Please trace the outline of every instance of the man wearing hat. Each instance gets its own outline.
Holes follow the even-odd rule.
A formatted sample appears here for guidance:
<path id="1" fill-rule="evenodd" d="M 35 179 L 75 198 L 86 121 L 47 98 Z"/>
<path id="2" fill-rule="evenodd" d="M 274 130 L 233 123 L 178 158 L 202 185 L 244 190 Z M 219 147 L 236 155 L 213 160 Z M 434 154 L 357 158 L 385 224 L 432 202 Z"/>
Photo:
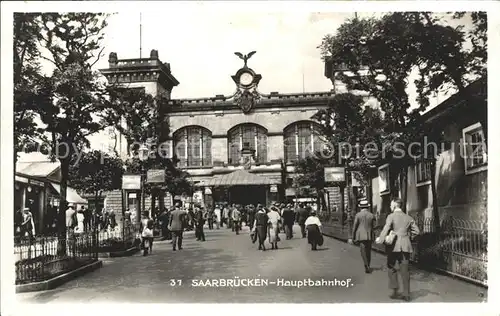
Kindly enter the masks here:
<path id="1" fill-rule="evenodd" d="M 365 269 L 365 273 L 371 273 L 370 263 L 371 261 L 371 253 L 372 243 L 374 239 L 374 233 L 375 217 L 369 210 L 370 204 L 365 200 L 361 200 L 358 206 L 360 210 L 355 216 L 352 234 L 351 238 L 349 240 L 350 245 L 354 242 L 359 243 L 360 250 Z"/>
<path id="2" fill-rule="evenodd" d="M 285 230 L 286 238 L 287 240 L 292 239 L 293 235 L 293 227 L 295 219 L 295 214 L 291 203 L 290 203 L 283 209 L 282 214 L 283 222 Z"/>

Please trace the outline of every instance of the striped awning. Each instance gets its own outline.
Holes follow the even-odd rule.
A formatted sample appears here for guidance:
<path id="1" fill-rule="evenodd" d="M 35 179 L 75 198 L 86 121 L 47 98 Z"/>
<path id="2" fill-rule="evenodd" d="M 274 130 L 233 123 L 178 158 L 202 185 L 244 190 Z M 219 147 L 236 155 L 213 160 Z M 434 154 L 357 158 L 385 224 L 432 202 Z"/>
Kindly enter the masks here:
<path id="1" fill-rule="evenodd" d="M 231 173 L 217 176 L 209 180 L 204 181 L 198 184 L 201 186 L 205 186 L 209 187 L 214 186 L 226 186 L 249 185 L 266 185 L 279 184 L 278 180 L 266 177 L 259 176 L 248 172 L 244 170 L 238 170 Z"/>

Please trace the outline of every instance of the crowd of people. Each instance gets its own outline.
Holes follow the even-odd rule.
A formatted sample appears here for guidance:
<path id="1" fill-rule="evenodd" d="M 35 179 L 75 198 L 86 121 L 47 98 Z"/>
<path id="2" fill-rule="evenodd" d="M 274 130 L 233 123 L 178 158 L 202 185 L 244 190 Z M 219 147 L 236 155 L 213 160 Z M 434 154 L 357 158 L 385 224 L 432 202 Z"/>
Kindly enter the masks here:
<path id="1" fill-rule="evenodd" d="M 149 212 L 144 212 L 142 224 L 140 229 L 142 241 L 147 240 L 151 248 L 153 240 L 148 239 L 149 233 L 144 233 L 148 226 L 147 221 L 151 221 L 152 225 L 158 227 L 164 239 L 170 240 L 174 251 L 182 249 L 183 231 L 195 230 L 196 241 L 205 241 L 204 227 L 207 224 L 209 230 L 227 228 L 239 235 L 244 225 L 249 227 L 253 243 L 259 240 L 258 249 L 266 251 L 265 241 L 268 240 L 272 249 L 278 249 L 279 233 L 284 232 L 287 240 L 293 238 L 293 224 L 298 223 L 301 228 L 302 239 L 307 237 L 312 250 L 316 250 L 318 245 L 322 245 L 321 223 L 316 214 L 316 208 L 311 204 L 299 203 L 295 205 L 275 202 L 266 207 L 261 204 L 253 205 L 247 205 L 223 203 L 217 203 L 212 207 L 203 208 L 201 205 L 183 206 L 179 201 L 171 210 L 166 209 L 154 218 L 149 219 Z M 127 220 L 127 214 L 124 219 Z"/>

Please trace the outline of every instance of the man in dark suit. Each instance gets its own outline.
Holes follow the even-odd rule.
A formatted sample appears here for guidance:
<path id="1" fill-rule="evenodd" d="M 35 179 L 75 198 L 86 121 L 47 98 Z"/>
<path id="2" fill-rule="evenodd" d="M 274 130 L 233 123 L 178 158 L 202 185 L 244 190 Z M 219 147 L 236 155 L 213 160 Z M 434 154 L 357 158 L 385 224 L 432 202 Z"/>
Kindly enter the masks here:
<path id="1" fill-rule="evenodd" d="M 187 212 L 182 210 L 176 205 L 174 212 L 173 210 L 170 215 L 169 225 L 169 229 L 173 234 L 173 239 L 172 243 L 174 252 L 177 244 L 179 250 L 183 250 L 182 249 L 183 229 L 184 230 L 187 218 Z"/>
<path id="2" fill-rule="evenodd" d="M 360 211 L 355 216 L 352 234 L 351 239 L 349 239 L 349 243 L 353 244 L 353 241 L 359 244 L 361 255 L 364 265 L 366 274 L 372 272 L 370 267 L 372 242 L 374 238 L 374 232 L 373 232 L 375 221 L 375 217 L 369 210 L 369 205 L 366 200 L 362 200 L 359 204 Z"/>
<path id="3" fill-rule="evenodd" d="M 297 214 L 297 221 L 301 229 L 302 237 L 302 238 L 306 238 L 305 222 L 309 216 L 309 212 L 307 208 L 306 209 L 302 203 L 301 204 L 300 202 L 299 207 Z"/>
<path id="4" fill-rule="evenodd" d="M 395 234 L 395 238 L 389 248 L 387 262 L 389 282 L 389 288 L 393 291 L 390 297 L 393 299 L 399 299 L 398 291 L 399 285 L 397 271 L 394 266 L 398 261 L 400 268 L 400 272 L 403 283 L 403 294 L 402 298 L 406 301 L 410 301 L 410 285 L 409 262 L 412 249 L 411 239 L 419 234 L 419 229 L 412 217 L 403 212 L 401 208 L 402 204 L 401 199 L 394 199 L 391 203 L 391 207 L 392 213 L 387 216 L 385 225 L 380 235 L 375 241 L 379 244 L 384 243 L 386 237 L 391 231 Z"/>
<path id="5" fill-rule="evenodd" d="M 293 237 L 293 228 L 295 217 L 294 211 L 292 210 L 292 206 L 290 202 L 283 210 L 282 213 L 283 223 L 285 228 L 286 238 L 287 239 L 292 239 Z"/>

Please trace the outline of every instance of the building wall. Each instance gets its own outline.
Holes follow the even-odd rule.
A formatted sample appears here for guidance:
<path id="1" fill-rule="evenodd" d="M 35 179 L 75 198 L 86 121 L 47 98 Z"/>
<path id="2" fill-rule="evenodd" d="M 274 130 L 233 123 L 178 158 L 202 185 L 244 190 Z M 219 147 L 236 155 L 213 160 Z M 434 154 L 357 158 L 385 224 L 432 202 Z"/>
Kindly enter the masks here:
<path id="1" fill-rule="evenodd" d="M 465 175 L 465 163 L 461 153 L 461 132 L 464 127 L 471 125 L 476 122 L 468 120 L 464 120 L 443 127 L 445 138 L 444 146 L 450 148 L 441 153 L 437 159 L 435 176 L 438 208 L 441 220 L 451 216 L 455 218 L 475 220 L 486 220 L 487 212 L 487 170 Z M 415 166 L 411 166 L 408 171 L 407 211 L 411 214 L 422 213 L 425 218 L 432 218 L 432 190 L 430 181 L 417 184 Z M 380 195 L 378 185 L 378 176 L 372 180 L 374 210 L 382 210 L 382 213 L 388 213 L 388 203 L 389 195 Z"/>
<path id="2" fill-rule="evenodd" d="M 233 110 L 222 112 L 197 112 L 173 113 L 170 118 L 170 127 L 172 133 L 185 126 L 196 125 L 204 127 L 211 131 L 213 135 L 226 135 L 231 128 L 242 123 L 252 123 L 260 125 L 267 129 L 268 133 L 282 133 L 285 127 L 295 122 L 305 120 L 311 120 L 312 115 L 316 114 L 319 108 L 308 108 L 288 109 L 285 107 L 277 107 L 270 109 L 257 109 L 253 112 L 249 114 L 244 114 L 239 110 Z"/>

